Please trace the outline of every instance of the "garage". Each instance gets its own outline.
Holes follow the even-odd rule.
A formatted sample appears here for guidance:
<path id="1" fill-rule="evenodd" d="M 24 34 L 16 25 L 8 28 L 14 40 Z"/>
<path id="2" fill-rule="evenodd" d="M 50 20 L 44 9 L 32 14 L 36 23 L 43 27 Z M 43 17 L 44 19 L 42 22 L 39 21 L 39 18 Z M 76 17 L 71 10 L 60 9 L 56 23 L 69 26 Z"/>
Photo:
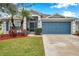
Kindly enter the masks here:
<path id="1" fill-rule="evenodd" d="M 42 26 L 43 34 L 71 34 L 71 22 L 42 22 Z"/>

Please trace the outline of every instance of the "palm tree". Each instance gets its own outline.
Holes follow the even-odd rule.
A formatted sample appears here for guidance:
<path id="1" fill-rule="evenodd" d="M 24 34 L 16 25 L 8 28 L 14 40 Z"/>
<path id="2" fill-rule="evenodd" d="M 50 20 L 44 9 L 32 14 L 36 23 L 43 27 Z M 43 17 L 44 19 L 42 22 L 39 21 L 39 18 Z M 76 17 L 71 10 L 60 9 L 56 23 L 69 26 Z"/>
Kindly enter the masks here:
<path id="1" fill-rule="evenodd" d="M 25 9 L 26 8 L 27 8 L 31 7 L 35 5 L 34 3 L 20 3 L 16 5 L 23 8 L 22 9 L 21 15 L 22 17 L 21 24 L 21 28 L 23 28 L 23 24 L 24 20 L 23 22 L 24 17 L 28 18 L 30 13 L 30 12 Z"/>
<path id="2" fill-rule="evenodd" d="M 14 14 L 15 16 L 17 12 L 17 8 L 15 4 L 9 3 L 0 3 L 0 10 L 5 13 L 7 13 L 12 16 L 11 17 L 12 26 L 15 28 L 14 19 L 13 20 Z"/>
<path id="3" fill-rule="evenodd" d="M 30 12 L 26 10 L 23 9 L 21 13 L 22 18 L 21 23 L 21 28 L 23 28 L 23 24 L 24 20 L 23 22 L 24 17 L 28 18 L 30 14 Z"/>
<path id="4" fill-rule="evenodd" d="M 32 3 L 19 3 L 15 5 L 16 4 L 10 3 L 0 3 L 0 10 L 3 12 L 7 13 L 11 15 L 11 20 L 13 28 L 15 28 L 16 27 L 14 23 L 14 18 L 13 20 L 14 15 L 16 15 L 18 7 L 17 9 L 17 5 L 18 6 L 21 8 L 22 6 L 22 10 L 21 14 L 22 18 L 21 23 L 21 29 L 23 26 L 23 20 L 25 16 L 27 18 L 29 14 L 29 12 L 23 8 L 27 8 L 26 7 L 28 8 L 33 6 L 34 5 L 36 4 Z"/>

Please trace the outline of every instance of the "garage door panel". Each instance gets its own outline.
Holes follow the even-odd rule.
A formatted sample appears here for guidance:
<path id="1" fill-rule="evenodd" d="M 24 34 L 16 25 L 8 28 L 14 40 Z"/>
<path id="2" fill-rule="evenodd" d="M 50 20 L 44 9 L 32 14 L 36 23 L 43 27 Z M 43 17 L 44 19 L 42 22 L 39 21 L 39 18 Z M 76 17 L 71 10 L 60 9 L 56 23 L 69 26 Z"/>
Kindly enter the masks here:
<path id="1" fill-rule="evenodd" d="M 53 22 L 43 22 L 42 27 L 43 25 L 43 33 L 46 34 L 70 34 L 71 30 L 71 23 L 69 22 L 59 22 L 61 23 Z"/>

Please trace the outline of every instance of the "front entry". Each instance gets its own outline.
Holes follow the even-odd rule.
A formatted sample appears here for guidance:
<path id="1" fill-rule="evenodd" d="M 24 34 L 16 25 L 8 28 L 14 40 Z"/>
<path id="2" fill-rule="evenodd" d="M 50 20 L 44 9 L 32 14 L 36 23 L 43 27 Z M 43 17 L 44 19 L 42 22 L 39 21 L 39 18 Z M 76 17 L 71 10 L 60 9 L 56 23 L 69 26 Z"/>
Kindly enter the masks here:
<path id="1" fill-rule="evenodd" d="M 37 28 L 38 18 L 37 16 L 33 16 L 32 19 L 27 20 L 27 27 L 29 31 L 29 33 L 34 33 L 36 28 Z"/>
<path id="2" fill-rule="evenodd" d="M 30 32 L 34 32 L 37 27 L 37 23 L 35 22 L 30 22 L 29 25 L 30 25 L 29 28 Z"/>
<path id="3" fill-rule="evenodd" d="M 34 32 L 34 28 L 35 28 L 34 22 L 30 22 L 30 32 Z"/>

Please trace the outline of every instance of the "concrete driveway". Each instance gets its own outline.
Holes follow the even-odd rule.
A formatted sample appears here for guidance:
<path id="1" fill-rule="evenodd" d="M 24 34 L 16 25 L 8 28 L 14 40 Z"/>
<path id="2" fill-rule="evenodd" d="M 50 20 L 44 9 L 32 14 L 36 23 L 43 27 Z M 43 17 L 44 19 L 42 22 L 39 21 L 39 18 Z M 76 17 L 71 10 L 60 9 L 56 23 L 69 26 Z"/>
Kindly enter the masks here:
<path id="1" fill-rule="evenodd" d="M 43 35 L 43 40 L 45 52 L 46 57 L 47 56 L 79 56 L 79 37 L 78 36 L 70 35 Z"/>

